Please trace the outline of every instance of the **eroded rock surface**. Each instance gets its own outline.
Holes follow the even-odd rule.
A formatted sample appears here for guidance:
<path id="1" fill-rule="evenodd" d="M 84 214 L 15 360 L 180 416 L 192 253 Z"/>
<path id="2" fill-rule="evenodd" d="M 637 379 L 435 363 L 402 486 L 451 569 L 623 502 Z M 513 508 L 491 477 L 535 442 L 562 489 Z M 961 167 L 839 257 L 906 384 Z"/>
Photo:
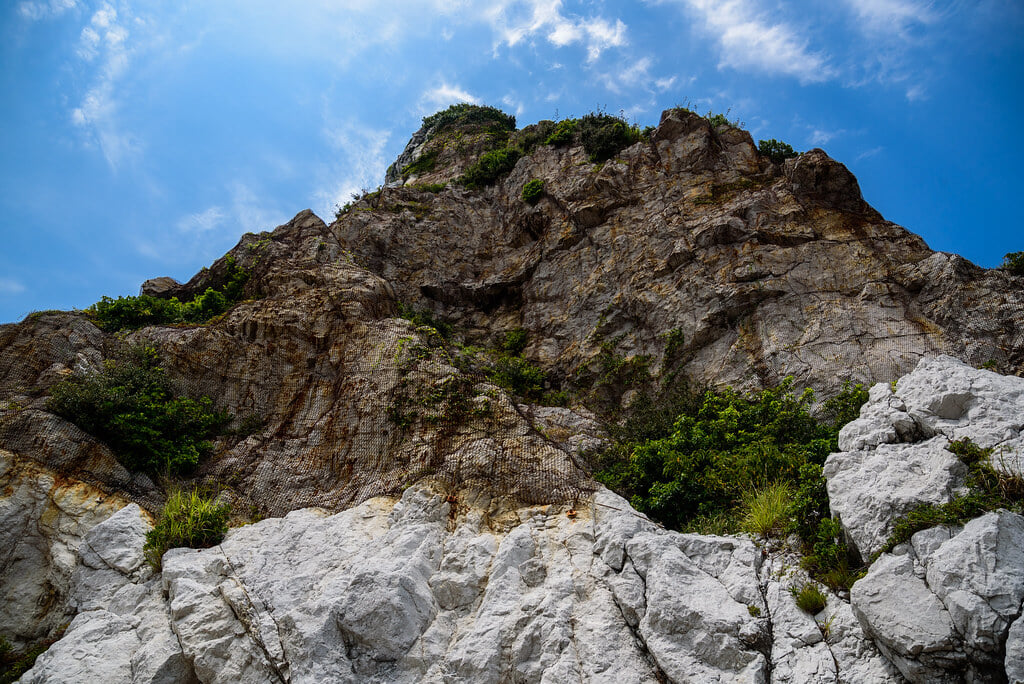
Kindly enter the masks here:
<path id="1" fill-rule="evenodd" d="M 915 370 L 892 385 L 879 383 L 871 389 L 869 402 L 862 408 L 860 417 L 845 426 L 838 437 L 841 452 L 830 455 L 824 467 L 832 511 L 839 517 L 851 541 L 866 559 L 881 549 L 892 530 L 896 519 L 922 503 L 943 504 L 962 492 L 967 468 L 947 447 L 953 440 L 970 439 L 980 447 L 993 449 L 992 466 L 1009 473 L 1024 473 L 1024 379 L 970 367 L 952 357 L 942 356 L 921 361 Z"/>
<path id="2" fill-rule="evenodd" d="M 376 498 L 332 516 L 311 508 L 232 530 L 221 545 L 207 550 L 173 549 L 164 556 L 162 575 L 155 576 L 139 563 L 144 522 L 131 505 L 92 530 L 83 545 L 74 598 L 80 610 L 63 639 L 42 656 L 23 682 L 82 680 L 116 682 L 200 681 L 205 682 L 539 682 L 558 681 L 629 682 L 671 681 L 770 682 L 901 681 L 863 635 L 845 604 L 834 596 L 818 621 L 796 609 L 788 588 L 801 577 L 790 555 L 763 550 L 747 539 L 667 533 L 631 509 L 623 499 L 603 489 L 569 515 L 567 506 L 514 507 L 483 494 L 465 493 L 456 501 L 428 486 L 416 485 L 398 499 Z"/>

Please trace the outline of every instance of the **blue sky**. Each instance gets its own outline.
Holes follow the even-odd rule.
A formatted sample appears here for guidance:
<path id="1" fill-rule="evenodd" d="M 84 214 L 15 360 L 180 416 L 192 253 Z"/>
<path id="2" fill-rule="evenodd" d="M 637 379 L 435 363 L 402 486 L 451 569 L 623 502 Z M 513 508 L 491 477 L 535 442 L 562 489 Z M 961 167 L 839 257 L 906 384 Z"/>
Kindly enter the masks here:
<path id="1" fill-rule="evenodd" d="M 306 0 L 302 3 L 256 0 L 11 0 L 0 11 L 0 146 L 0 322 L 16 321 L 35 309 L 86 307 L 104 295 L 136 294 L 143 279 L 167 274 L 182 281 L 229 249 L 244 232 L 271 229 L 308 206 L 329 221 L 332 207 L 361 188 L 374 188 L 424 116 L 460 100 L 494 105 L 516 115 L 520 125 L 603 109 L 644 125 L 656 124 L 661 110 L 683 103 L 698 111 L 726 112 L 758 138 L 778 138 L 800 150 L 821 147 L 856 173 L 866 199 L 887 217 L 924 237 L 933 249 L 960 253 L 983 267 L 997 266 L 1008 251 L 1024 250 L 1021 216 L 1024 100 L 1024 5 L 1018 0 L 834 0 L 830 3 L 757 0 L 669 0 L 641 2 Z"/>

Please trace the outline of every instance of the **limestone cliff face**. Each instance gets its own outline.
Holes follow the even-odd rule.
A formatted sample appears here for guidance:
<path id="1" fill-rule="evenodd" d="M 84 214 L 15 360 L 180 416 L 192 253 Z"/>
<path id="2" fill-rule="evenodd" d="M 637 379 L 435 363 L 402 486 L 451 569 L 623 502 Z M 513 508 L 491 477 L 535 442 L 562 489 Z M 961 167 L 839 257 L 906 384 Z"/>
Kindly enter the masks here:
<path id="1" fill-rule="evenodd" d="M 444 680 L 447 672 L 498 672 L 507 679 L 620 678 L 617 668 L 680 682 L 692 666 L 724 680 L 781 681 L 894 680 L 936 668 L 878 631 L 882 659 L 845 603 L 834 629 L 846 646 L 822 645 L 822 630 L 779 603 L 787 588 L 765 570 L 749 542 L 692 539 L 662 534 L 645 521 L 602 551 L 602 506 L 620 507 L 590 479 L 580 453 L 600 442 L 601 426 L 581 401 L 567 408 L 533 406 L 507 393 L 464 364 L 434 330 L 397 317 L 400 302 L 450 321 L 463 343 L 492 345 L 516 327 L 527 331 L 526 357 L 548 371 L 553 385 L 585 399 L 605 355 L 648 360 L 653 382 L 679 370 L 701 381 L 756 388 L 789 376 L 828 395 L 846 379 L 889 382 L 940 351 L 976 366 L 991 359 L 1003 373 L 1024 373 L 1024 280 L 928 249 L 920 238 L 885 220 L 865 203 L 853 175 L 818 149 L 779 165 L 759 156 L 747 133 L 673 109 L 649 138 L 596 166 L 579 147 L 538 146 L 490 189 L 434 188 L 463 172 L 487 145 L 482 136 L 463 136 L 458 147 L 418 131 L 383 189 L 356 202 L 329 225 L 307 210 L 271 232 L 246 235 L 228 255 L 183 285 L 163 278 L 143 286 L 153 295 L 190 297 L 224 276 L 231 260 L 251 272 L 242 303 L 206 325 L 151 326 L 124 336 L 103 333 L 82 312 L 44 313 L 0 328 L 0 455 L 5 460 L 3 510 L 24 512 L 18 529 L 41 529 L 39 539 L 4 561 L 1 581 L 16 583 L 19 559 L 34 554 L 38 580 L 21 603 L 41 606 L 24 625 L 2 616 L 0 627 L 29 642 L 78 609 L 72 634 L 115 634 L 130 648 L 152 645 L 124 670 L 213 681 L 224 657 L 236 671 L 289 680 L 291 668 L 316 682 L 322 667 L 384 682 L 408 660 L 407 680 Z M 241 509 L 276 516 L 311 507 L 343 515 L 352 554 L 368 544 L 397 564 L 383 580 L 405 588 L 415 609 L 400 609 L 387 642 L 343 616 L 385 614 L 388 606 L 325 598 L 321 614 L 297 615 L 285 642 L 267 644 L 268 625 L 235 614 L 248 581 L 277 596 L 246 564 L 320 562 L 258 558 L 240 540 L 287 537 L 316 516 L 308 512 L 235 535 L 249 560 L 228 572 L 214 554 L 181 557 L 180 574 L 154 578 L 128 571 L 123 599 L 100 615 L 94 593 L 77 596 L 67 554 L 91 569 L 111 570 L 79 546 L 114 499 L 156 511 L 164 494 L 150 478 L 126 471 L 106 446 L 45 409 L 48 388 L 70 373 L 97 369 L 126 342 L 155 346 L 172 381 L 235 415 L 235 434 L 221 438 L 196 479 L 220 482 Z M 245 649 L 225 655 L 208 646 L 222 636 L 189 621 L 188 611 L 202 603 L 225 633 L 247 630 Z M 723 598 L 721 615 L 704 605 L 680 606 L 668 588 L 682 576 Z M 336 557 L 334 590 L 372 580 L 374 563 Z M 1002 653 L 1000 642 L 980 658 L 953 637 L 944 647 L 957 667 L 990 668 Z M 476 492 L 483 509 L 516 517 L 514 526 L 451 508 L 461 492 Z M 319 629 L 339 636 L 348 651 L 329 662 L 313 652 Z M 66 506 L 62 477 L 77 491 L 96 492 L 97 506 Z M 496 562 L 504 547 L 514 563 L 507 579 L 474 568 Z M 544 180 L 544 195 L 534 207 L 521 200 L 522 186 L 533 178 Z M 583 630 L 546 641 L 551 614 Z M 437 158 L 432 169 L 402 179 L 401 171 L 429 152 Z M 722 635 L 721 642 L 678 645 L 697 628 Z M 508 617 L 511 603 L 538 619 L 529 638 L 516 636 L 531 620 Z M 670 573 L 651 559 L 670 550 L 677 562 Z M 577 504 L 578 524 L 550 505 Z M 883 620 L 866 608 L 859 621 L 874 630 Z M 538 587 L 561 599 L 549 606 L 529 592 Z M 205 594 L 224 596 L 225 605 L 203 603 Z M 759 622 L 743 604 L 772 614 Z M 417 546 L 423 534 L 443 550 Z"/>

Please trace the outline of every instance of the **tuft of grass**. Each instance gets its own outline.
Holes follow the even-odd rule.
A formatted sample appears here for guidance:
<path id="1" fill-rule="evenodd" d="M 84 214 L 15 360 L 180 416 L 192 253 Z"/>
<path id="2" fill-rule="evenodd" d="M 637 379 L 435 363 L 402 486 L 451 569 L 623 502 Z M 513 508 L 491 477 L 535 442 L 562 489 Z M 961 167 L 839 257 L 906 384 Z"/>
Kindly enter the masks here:
<path id="1" fill-rule="evenodd" d="M 795 599 L 797 607 L 807 613 L 813 615 L 821 611 L 825 606 L 827 602 L 827 598 L 823 592 L 814 584 L 809 582 L 801 585 L 792 587 L 791 592 Z"/>
<path id="2" fill-rule="evenodd" d="M 171 493 L 153 530 L 147 533 L 143 552 L 147 560 L 158 572 L 162 566 L 162 557 L 167 550 L 178 547 L 207 548 L 220 543 L 227 531 L 230 512 L 230 504 L 218 501 L 212 496 L 196 488 L 190 491 L 178 490 Z"/>
<path id="3" fill-rule="evenodd" d="M 765 538 L 775 536 L 783 531 L 788 521 L 788 513 L 790 509 L 793 491 L 791 486 L 786 481 L 776 481 L 761 489 L 753 491 L 744 497 L 742 505 L 743 513 L 741 520 L 741 526 L 743 530 L 755 535 Z"/>

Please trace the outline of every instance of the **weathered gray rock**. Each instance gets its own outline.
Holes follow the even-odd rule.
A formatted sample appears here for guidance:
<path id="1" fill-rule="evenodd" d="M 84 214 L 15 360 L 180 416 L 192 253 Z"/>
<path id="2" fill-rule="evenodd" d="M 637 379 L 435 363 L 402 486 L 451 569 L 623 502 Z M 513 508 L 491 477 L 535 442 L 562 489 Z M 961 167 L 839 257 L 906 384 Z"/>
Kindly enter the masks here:
<path id="1" fill-rule="evenodd" d="M 1021 617 L 1024 600 L 1024 517 L 1004 511 L 988 513 L 966 524 L 961 530 L 935 529 L 917 533 L 910 544 L 901 545 L 891 554 L 883 554 L 871 567 L 866 577 L 854 584 L 850 604 L 865 630 L 907 678 L 914 682 L 961 681 L 1004 681 L 1004 676 L 1013 679 L 1018 663 L 1017 632 L 1010 628 Z"/>
<path id="2" fill-rule="evenodd" d="M 1007 472 L 1019 473 L 1024 453 L 1024 378 L 1012 377 L 970 367 L 947 355 L 923 360 L 914 371 L 894 385 L 878 384 L 871 389 L 869 402 L 862 408 L 860 417 L 843 427 L 838 441 L 841 452 L 830 455 L 824 467 L 832 510 L 861 554 L 867 558 L 878 551 L 892 531 L 895 520 L 922 503 L 943 504 L 962 491 L 967 468 L 947 447 L 951 441 L 969 438 L 983 448 L 993 448 L 992 465 Z"/>
<path id="3" fill-rule="evenodd" d="M 161 576 L 139 575 L 131 549 L 141 549 L 138 509 L 127 506 L 89 534 L 89 550 L 76 574 L 109 577 L 112 589 L 84 580 L 74 586 L 80 612 L 62 639 L 38 660 L 25 682 L 81 680 L 110 682 L 391 682 L 646 682 L 650 681 L 799 682 L 857 681 L 859 675 L 897 682 L 852 618 L 841 620 L 833 648 L 814 619 L 797 611 L 789 592 L 795 557 L 764 552 L 747 539 L 666 533 L 631 509 L 624 500 L 602 488 L 570 514 L 561 506 L 515 507 L 483 493 L 463 492 L 455 501 L 429 486 L 416 485 L 398 499 L 376 498 L 335 515 L 309 509 L 232 530 L 221 545 L 205 550 L 173 549 L 165 554 Z M 127 572 L 95 564 L 102 558 L 115 559 Z"/>

